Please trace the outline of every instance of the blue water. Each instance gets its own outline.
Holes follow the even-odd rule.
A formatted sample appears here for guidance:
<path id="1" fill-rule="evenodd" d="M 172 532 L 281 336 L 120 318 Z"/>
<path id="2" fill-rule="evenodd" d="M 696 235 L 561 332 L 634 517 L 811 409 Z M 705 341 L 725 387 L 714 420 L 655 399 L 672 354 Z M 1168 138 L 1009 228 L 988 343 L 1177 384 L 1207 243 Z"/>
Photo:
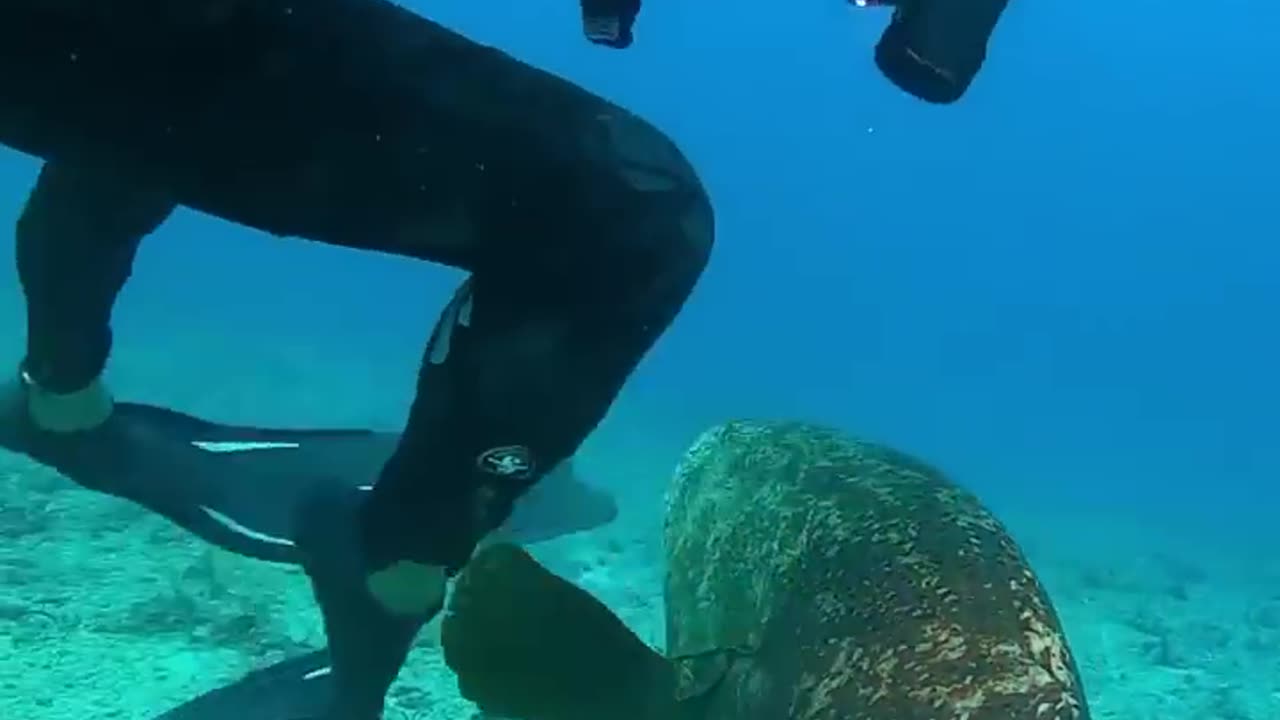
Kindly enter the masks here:
<path id="1" fill-rule="evenodd" d="M 947 469 L 1006 516 L 1047 567 L 1106 717 L 1274 718 L 1280 715 L 1280 631 L 1250 624 L 1257 608 L 1280 596 L 1280 377 L 1280 140 L 1279 11 L 1260 2 L 1096 4 L 1014 1 L 998 31 L 987 67 L 961 104 L 937 109 L 905 97 L 881 78 L 869 60 L 884 14 L 826 3 L 649 2 L 632 49 L 621 54 L 590 47 L 579 38 L 576 2 L 407 2 L 410 7 L 632 108 L 672 134 L 700 169 L 718 211 L 718 242 L 712 264 L 687 310 L 638 371 L 609 419 L 584 450 L 595 477 L 653 516 L 666 471 L 694 432 L 733 416 L 783 416 L 830 422 L 919 454 Z M 119 338 L 111 375 L 119 393 L 239 421 L 397 426 L 407 406 L 422 343 L 459 274 L 419 263 L 273 238 L 183 210 L 146 243 L 116 316 Z M 1217 623 L 1230 640 L 1189 660 L 1204 697 L 1174 701 L 1142 653 L 1123 671 L 1111 667 L 1141 642 L 1097 629 L 1124 625 L 1137 608 L 1187 621 L 1169 633 L 1188 642 L 1205 623 Z M 1212 579 L 1176 612 L 1148 590 L 1086 589 L 1080 563 L 1110 575 L 1179 574 L 1187 563 Z M 11 227 L 38 166 L 31 158 L 0 152 L 0 226 Z M 12 329 L 0 349 L 17 361 L 23 308 L 11 268 L 0 268 L 0 323 Z M 1214 684 L 1228 683 L 1241 698 L 1220 702 Z M 1110 617 L 1096 606 L 1130 608 Z"/>

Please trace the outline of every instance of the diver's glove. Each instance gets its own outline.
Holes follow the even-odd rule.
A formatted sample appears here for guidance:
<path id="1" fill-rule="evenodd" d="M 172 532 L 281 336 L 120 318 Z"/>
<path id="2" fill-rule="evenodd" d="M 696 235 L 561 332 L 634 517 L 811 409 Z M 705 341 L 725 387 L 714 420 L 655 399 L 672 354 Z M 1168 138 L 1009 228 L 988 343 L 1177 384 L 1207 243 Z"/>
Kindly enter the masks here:
<path id="1" fill-rule="evenodd" d="M 999 19 L 1009 0 L 851 0 L 858 6 L 889 6 L 894 8 L 893 19 L 875 48 L 875 62 L 883 74 L 896 86 L 915 97 L 931 103 L 948 104 L 960 100 L 980 70 L 985 59 L 989 40 Z"/>
<path id="2" fill-rule="evenodd" d="M 624 49 L 630 46 L 634 40 L 633 27 L 641 7 L 641 0 L 580 0 L 584 34 L 593 43 L 619 49 Z"/>

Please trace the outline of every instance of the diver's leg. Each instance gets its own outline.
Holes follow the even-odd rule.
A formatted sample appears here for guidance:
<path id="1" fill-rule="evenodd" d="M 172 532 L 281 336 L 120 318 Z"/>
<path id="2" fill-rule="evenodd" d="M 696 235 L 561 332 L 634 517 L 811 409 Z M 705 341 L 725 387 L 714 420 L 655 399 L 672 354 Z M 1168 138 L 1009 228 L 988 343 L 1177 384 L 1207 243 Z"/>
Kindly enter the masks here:
<path id="1" fill-rule="evenodd" d="M 396 677 L 419 628 L 441 608 L 444 574 L 461 568 L 481 537 L 505 521 L 519 496 L 576 449 L 600 421 L 633 368 L 674 317 L 706 262 L 712 231 L 709 204 L 695 187 L 674 192 L 636 199 L 632 218 L 615 226 L 619 236 L 594 238 L 603 253 L 583 254 L 599 260 L 581 268 L 575 280 L 532 271 L 528 266 L 480 272 L 462 286 L 443 314 L 425 354 L 405 436 L 362 508 L 310 512 L 324 537 L 313 543 L 303 534 L 299 541 L 315 548 L 327 543 L 326 558 L 308 568 L 323 612 L 332 658 L 337 706 L 331 718 L 377 719 L 387 690 Z M 358 530 L 362 556 L 345 560 L 371 574 L 368 593 L 353 590 L 343 572 L 330 569 L 342 551 L 333 536 Z M 548 260 L 560 248 L 548 247 Z"/>
<path id="2" fill-rule="evenodd" d="M 437 229 L 419 236 L 411 254 L 444 259 L 472 271 L 439 318 L 423 357 L 414 400 L 402 440 L 370 492 L 318 498 L 300 507 L 298 542 L 326 625 L 336 703 L 330 720 L 371 720 L 381 716 L 384 699 L 420 627 L 441 608 L 445 575 L 462 567 L 480 538 L 506 520 L 517 498 L 576 449 L 602 418 L 633 369 L 678 313 L 706 265 L 714 236 L 711 204 L 694 172 L 668 139 L 647 123 L 598 100 L 588 122 L 610 126 L 583 128 L 567 117 L 562 128 L 549 127 L 547 143 L 587 144 L 575 157 L 577 178 L 523 174 L 537 162 L 513 153 L 505 169 L 490 161 L 488 170 L 502 184 L 458 204 L 469 209 L 459 223 L 405 218 L 403 225 Z M 380 235 L 365 235 L 340 244 L 376 249 Z"/>
<path id="3" fill-rule="evenodd" d="M 708 260 L 713 232 L 711 205 L 695 175 L 664 136 L 630 116 L 618 116 L 646 145 L 633 155 L 669 165 L 643 170 L 628 166 L 621 152 L 610 162 L 611 176 L 599 180 L 591 194 L 551 192 L 540 205 L 531 194 L 528 213 L 516 210 L 505 195 L 472 217 L 473 273 L 443 312 L 423 357 L 416 394 L 402 441 L 361 508 L 309 512 L 302 522 L 319 528 L 310 545 L 325 557 L 308 568 L 327 624 L 338 703 L 333 718 L 374 719 L 419 627 L 440 609 L 445 575 L 463 566 L 481 537 L 507 519 L 514 502 L 548 470 L 573 453 L 602 418 L 630 373 L 681 308 Z M 343 561 L 364 571 L 368 593 L 330 569 L 343 546 L 356 545 L 359 556 Z M 358 537 L 337 543 L 334 535 L 358 532 Z"/>
<path id="4" fill-rule="evenodd" d="M 600 421 L 634 367 L 675 316 L 706 265 L 713 234 L 710 201 L 686 159 L 662 133 L 625 111 L 567 82 L 451 33 L 387 2 L 337 0 L 345 11 L 331 14 L 322 7 L 291 8 L 290 23 L 319 26 L 339 47 L 312 59 L 310 37 L 294 38 L 304 56 L 281 67 L 279 79 L 229 83 L 219 121 L 199 128 L 200 144 L 237 160 L 222 167 L 213 156 L 199 183 L 177 164 L 164 170 L 180 202 L 280 235 L 446 263 L 472 274 L 440 319 L 424 356 L 405 434 L 370 491 L 344 490 L 323 482 L 300 503 L 293 537 L 324 614 L 336 699 L 332 720 L 375 719 L 417 631 L 440 607 L 445 575 L 464 564 L 480 537 L 503 522 L 518 497 L 575 449 Z M 263 116 L 273 121 L 257 133 Z"/>
<path id="5" fill-rule="evenodd" d="M 371 493 L 362 522 L 369 567 L 376 572 L 406 561 L 455 570 L 467 561 L 478 539 L 506 519 L 514 501 L 549 469 L 572 454 L 603 417 L 632 370 L 673 319 L 688 296 L 707 259 L 712 231 L 710 208 L 698 185 L 637 194 L 618 207 L 627 220 L 602 226 L 592 248 L 573 248 L 583 256 L 571 273 L 551 269 L 571 244 L 556 238 L 526 238 L 531 243 L 546 242 L 547 261 L 480 269 L 459 289 L 439 321 L 421 364 L 417 391 L 404 437 Z"/>
<path id="6" fill-rule="evenodd" d="M 65 432 L 92 429 L 106 420 L 111 411 L 111 398 L 101 379 L 111 347 L 110 316 L 117 296 L 130 274 L 136 250 L 142 238 L 157 228 L 175 207 L 168 199 L 136 188 L 116 176 L 52 163 L 44 165 L 16 225 L 17 270 L 27 304 L 27 350 L 22 366 L 31 417 L 42 430 Z"/>

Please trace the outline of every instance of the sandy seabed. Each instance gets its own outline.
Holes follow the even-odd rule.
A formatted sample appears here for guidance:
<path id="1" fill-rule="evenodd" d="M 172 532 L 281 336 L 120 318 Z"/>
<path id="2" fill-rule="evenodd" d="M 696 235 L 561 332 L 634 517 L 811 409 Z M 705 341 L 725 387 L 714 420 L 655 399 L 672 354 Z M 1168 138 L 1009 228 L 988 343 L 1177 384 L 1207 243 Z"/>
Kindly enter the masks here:
<path id="1" fill-rule="evenodd" d="M 294 568 L 249 560 L 216 549 L 131 504 L 82 490 L 54 473 L 11 454 L 0 455 L 0 717 L 30 720 L 146 720 L 207 690 L 232 681 L 250 670 L 324 644 L 305 578 Z M 1180 544 L 1114 518 L 1046 518 L 1016 515 L 1006 518 L 1048 587 L 1061 614 L 1082 669 L 1095 718 L 1105 720 L 1273 720 L 1280 717 L 1280 561 L 1265 552 L 1246 562 L 1239 554 L 1216 552 L 1185 537 Z M 544 543 L 532 548 L 550 567 L 599 595 L 651 644 L 661 644 L 660 547 L 655 517 L 626 512 L 613 526 Z M 460 698 L 438 652 L 436 635 L 428 627 L 392 694 L 387 720 L 472 720 L 475 709 Z M 1068 527 L 1105 526 L 1109 533 L 1088 544 Z"/>

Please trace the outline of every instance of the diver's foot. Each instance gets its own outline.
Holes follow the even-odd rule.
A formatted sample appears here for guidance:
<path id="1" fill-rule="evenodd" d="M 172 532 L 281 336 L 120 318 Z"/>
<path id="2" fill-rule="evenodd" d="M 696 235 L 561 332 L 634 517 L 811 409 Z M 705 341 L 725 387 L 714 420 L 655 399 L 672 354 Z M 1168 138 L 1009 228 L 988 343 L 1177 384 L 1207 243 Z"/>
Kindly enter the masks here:
<path id="1" fill-rule="evenodd" d="M 39 388 L 23 375 L 15 373 L 7 382 L 0 382 L 0 448 L 25 455 L 38 463 L 51 467 L 83 484 L 91 477 L 99 478 L 127 474 L 133 462 L 137 445 L 127 424 L 115 422 L 114 402 L 100 379 L 80 392 L 69 394 L 53 394 Z"/>
<path id="2" fill-rule="evenodd" d="M 29 418 L 36 429 L 47 432 L 64 434 L 90 431 L 103 425 L 110 417 L 114 408 L 113 398 L 101 376 L 82 389 L 68 393 L 55 393 L 43 389 L 24 371 L 20 372 L 19 382 L 25 395 Z"/>

